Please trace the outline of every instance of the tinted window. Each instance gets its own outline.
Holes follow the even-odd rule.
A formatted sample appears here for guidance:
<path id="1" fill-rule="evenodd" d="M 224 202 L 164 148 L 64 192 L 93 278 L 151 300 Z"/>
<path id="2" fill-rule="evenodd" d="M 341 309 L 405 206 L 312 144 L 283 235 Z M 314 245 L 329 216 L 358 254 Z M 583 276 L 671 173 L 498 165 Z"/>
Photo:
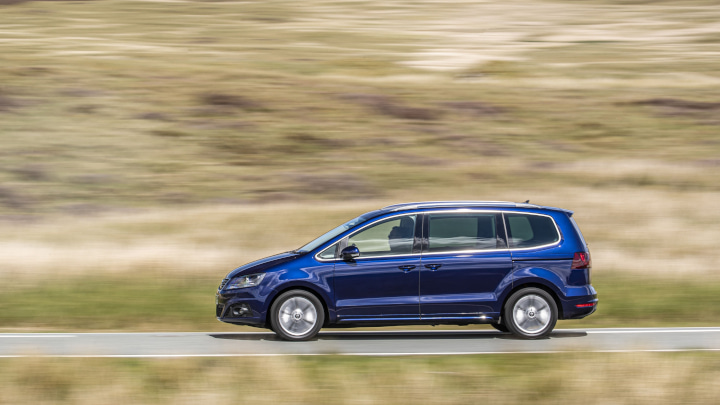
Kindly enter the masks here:
<path id="1" fill-rule="evenodd" d="M 360 252 L 360 257 L 373 256 L 408 254 L 412 253 L 416 215 L 397 217 L 377 223 L 351 236 L 348 240 L 348 246 L 357 246 Z"/>
<path id="2" fill-rule="evenodd" d="M 322 259 L 331 259 L 335 258 L 338 244 L 337 243 L 329 247 L 319 254 L 318 257 Z"/>
<path id="3" fill-rule="evenodd" d="M 496 249 L 499 245 L 497 234 L 495 215 L 491 213 L 487 214 L 477 213 L 479 214 L 430 214 L 428 224 L 429 252 Z"/>
<path id="4" fill-rule="evenodd" d="M 550 217 L 537 215 L 525 214 L 506 214 L 505 215 L 508 233 L 508 239 L 510 247 L 521 248 L 531 247 L 550 244 L 558 242 L 560 238 L 554 223 Z"/>

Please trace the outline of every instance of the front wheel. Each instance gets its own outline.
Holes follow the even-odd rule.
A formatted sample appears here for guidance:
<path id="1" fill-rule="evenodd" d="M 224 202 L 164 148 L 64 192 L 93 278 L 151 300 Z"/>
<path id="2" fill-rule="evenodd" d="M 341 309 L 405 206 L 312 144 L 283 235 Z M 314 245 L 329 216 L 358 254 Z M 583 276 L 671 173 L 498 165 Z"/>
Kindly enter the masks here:
<path id="1" fill-rule="evenodd" d="M 322 304 L 316 296 L 306 291 L 300 290 L 284 292 L 273 304 L 271 310 L 271 325 L 274 332 L 283 339 L 293 341 L 299 341 L 308 340 L 314 338 L 322 327 L 324 320 L 324 313 Z"/>
<path id="2" fill-rule="evenodd" d="M 504 323 L 510 332 L 519 337 L 530 339 L 535 339 L 545 337 L 552 331 L 557 321 L 558 313 L 556 303 L 550 294 L 543 290 L 538 288 L 525 288 L 514 293 L 508 300 L 504 309 Z"/>

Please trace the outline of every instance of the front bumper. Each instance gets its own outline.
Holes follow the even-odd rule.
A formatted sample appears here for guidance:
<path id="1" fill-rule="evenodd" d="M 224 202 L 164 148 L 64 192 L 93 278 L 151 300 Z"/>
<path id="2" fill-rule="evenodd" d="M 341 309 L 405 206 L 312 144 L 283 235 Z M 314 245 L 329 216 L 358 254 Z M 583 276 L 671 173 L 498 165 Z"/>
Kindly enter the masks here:
<path id="1" fill-rule="evenodd" d="M 225 291 L 221 290 L 216 293 L 216 318 L 220 321 L 233 324 L 242 325 L 258 326 L 265 327 L 265 312 L 262 306 L 262 302 L 249 291 L 244 290 L 237 290 Z"/>

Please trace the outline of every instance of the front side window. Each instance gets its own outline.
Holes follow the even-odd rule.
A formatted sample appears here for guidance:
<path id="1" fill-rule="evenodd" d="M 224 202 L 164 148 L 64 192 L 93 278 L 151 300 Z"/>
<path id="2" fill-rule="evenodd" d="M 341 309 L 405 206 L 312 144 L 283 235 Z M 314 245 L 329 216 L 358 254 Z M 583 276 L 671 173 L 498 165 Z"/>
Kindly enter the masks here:
<path id="1" fill-rule="evenodd" d="M 387 220 L 381 221 L 349 237 L 348 242 L 348 246 L 356 246 L 360 252 L 360 257 L 412 254 L 416 219 L 415 215 L 407 216 L 395 217 Z"/>
<path id="2" fill-rule="evenodd" d="M 560 241 L 560 236 L 552 218 L 540 215 L 505 213 L 507 227 L 509 244 L 511 248 L 526 248 L 552 244 Z"/>
<path id="3" fill-rule="evenodd" d="M 312 241 L 295 251 L 301 253 L 311 251 L 315 249 L 344 232 L 363 223 L 368 221 L 378 215 L 379 210 L 369 212 L 351 220 L 329 231 Z"/>
<path id="4" fill-rule="evenodd" d="M 429 252 L 442 252 L 471 250 L 487 250 L 500 248 L 503 244 L 498 240 L 496 214 L 492 213 L 479 213 L 443 214 L 430 214 L 428 222 Z"/>

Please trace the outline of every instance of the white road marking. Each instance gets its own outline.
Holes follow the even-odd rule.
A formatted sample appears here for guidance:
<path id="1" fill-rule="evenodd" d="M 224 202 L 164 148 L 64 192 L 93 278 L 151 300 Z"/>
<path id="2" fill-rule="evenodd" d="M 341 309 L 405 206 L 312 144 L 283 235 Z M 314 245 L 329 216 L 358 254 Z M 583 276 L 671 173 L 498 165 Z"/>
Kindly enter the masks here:
<path id="1" fill-rule="evenodd" d="M 648 333 L 715 333 L 720 332 L 720 329 L 712 328 L 706 329 L 658 329 L 636 330 L 595 330 L 591 329 L 581 330 L 577 330 L 577 332 L 585 332 L 589 334 L 625 334 Z"/>
<path id="2" fill-rule="evenodd" d="M 131 354 L 109 355 L 7 355 L 0 355 L 0 358 L 23 358 L 27 357 L 38 358 L 186 358 L 209 357 L 272 357 L 295 356 L 352 356 L 385 357 L 430 356 L 473 355 L 488 355 L 499 354 L 503 355 L 516 354 L 553 354 L 586 353 L 634 353 L 645 352 L 649 353 L 700 352 L 720 352 L 720 348 L 705 348 L 691 349 L 621 349 L 599 350 L 578 350 L 564 351 L 560 350 L 544 351 L 478 351 L 456 352 L 415 352 L 407 353 L 403 352 L 375 353 L 371 352 L 365 353 L 361 352 L 355 353 L 241 353 L 219 354 Z"/>
<path id="3" fill-rule="evenodd" d="M 272 330 L 247 332 L 243 331 L 233 332 L 214 332 L 210 331 L 204 332 L 73 332 L 69 334 L 45 334 L 41 333 L 33 334 L 0 334 L 0 338 L 25 337 L 76 337 L 80 335 L 137 335 L 167 337 L 181 337 L 197 335 L 273 335 Z M 701 333 L 720 332 L 720 327 L 689 327 L 685 328 L 598 328 L 576 329 L 555 329 L 552 333 L 621 334 L 644 333 Z M 325 335 L 356 335 L 371 334 L 375 335 L 418 334 L 498 334 L 502 333 L 495 330 L 466 329 L 460 330 L 387 330 L 355 331 L 324 329 L 319 333 L 318 337 Z"/>
<path id="4" fill-rule="evenodd" d="M 78 336 L 66 334 L 57 334 L 51 335 L 39 334 L 17 335 L 10 335 L 0 334 L 0 338 L 74 338 Z"/>

